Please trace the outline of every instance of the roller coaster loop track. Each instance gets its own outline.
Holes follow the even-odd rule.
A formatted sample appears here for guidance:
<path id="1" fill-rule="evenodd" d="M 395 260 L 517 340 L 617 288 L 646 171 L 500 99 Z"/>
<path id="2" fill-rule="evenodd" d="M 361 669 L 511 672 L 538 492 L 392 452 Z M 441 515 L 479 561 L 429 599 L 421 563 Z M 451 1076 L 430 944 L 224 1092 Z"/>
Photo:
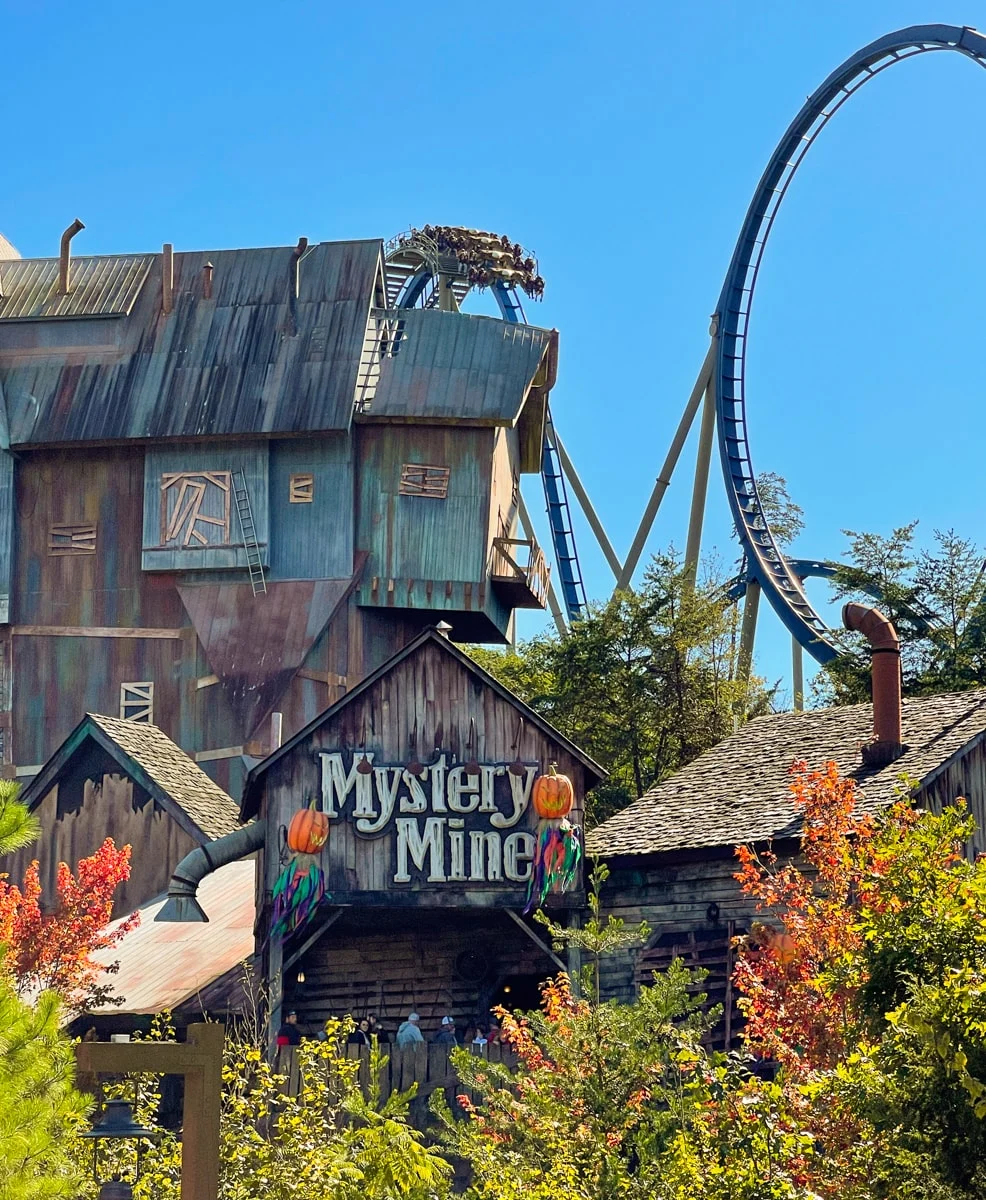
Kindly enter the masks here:
<path id="1" fill-rule="evenodd" d="M 713 324 L 715 357 L 713 380 L 720 456 L 735 527 L 748 564 L 750 581 L 756 581 L 793 637 L 820 663 L 830 661 L 840 653 L 831 633 L 806 598 L 799 569 L 803 564 L 787 560 L 774 539 L 757 490 L 751 461 L 746 414 L 746 362 L 750 318 L 761 261 L 777 214 L 797 169 L 818 135 L 843 104 L 868 81 L 894 64 L 930 51 L 953 50 L 986 67 L 986 37 L 975 30 L 945 25 L 926 25 L 907 28 L 880 38 L 850 57 L 811 95 L 785 133 L 766 167 L 748 210 L 722 287 Z"/>

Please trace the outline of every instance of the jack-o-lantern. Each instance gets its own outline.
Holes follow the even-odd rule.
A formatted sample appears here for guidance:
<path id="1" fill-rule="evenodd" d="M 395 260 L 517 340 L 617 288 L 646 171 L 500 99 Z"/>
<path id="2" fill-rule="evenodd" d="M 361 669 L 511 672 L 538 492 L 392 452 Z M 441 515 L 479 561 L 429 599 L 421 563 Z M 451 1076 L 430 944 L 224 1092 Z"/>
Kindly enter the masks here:
<path id="1" fill-rule="evenodd" d="M 535 843 L 526 912 L 543 903 L 549 893 L 566 891 L 576 879 L 582 852 L 580 833 L 567 819 L 574 803 L 574 789 L 570 778 L 557 773 L 556 764 L 550 763 L 548 772 L 535 780 L 532 791 L 532 803 L 539 819 Z"/>
<path id="2" fill-rule="evenodd" d="M 312 808 L 305 808 L 295 813 L 288 826 L 287 839 L 288 848 L 294 853 L 314 855 L 319 853 L 327 841 L 329 829 L 329 823 L 327 815 Z"/>
<path id="3" fill-rule="evenodd" d="M 534 782 L 532 797 L 535 811 L 540 819 L 553 820 L 567 817 L 571 811 L 574 801 L 574 789 L 571 781 L 567 776 L 557 773 L 555 764 L 551 762 L 547 774 L 539 776 Z"/>

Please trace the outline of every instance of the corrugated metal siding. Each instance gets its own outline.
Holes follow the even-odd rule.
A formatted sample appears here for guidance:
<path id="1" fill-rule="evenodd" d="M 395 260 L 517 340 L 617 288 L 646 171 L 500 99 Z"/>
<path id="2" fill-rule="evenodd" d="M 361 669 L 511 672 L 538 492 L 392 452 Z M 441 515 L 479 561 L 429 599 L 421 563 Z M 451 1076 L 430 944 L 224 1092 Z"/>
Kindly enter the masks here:
<path id="1" fill-rule="evenodd" d="M 270 443 L 270 504 L 272 537 L 270 551 L 270 579 L 340 578 L 351 575 L 353 567 L 353 494 L 352 441 L 342 433 L 317 439 L 281 439 Z M 313 478 L 313 500 L 309 503 L 290 503 L 290 477 L 309 473 Z"/>
<path id="2" fill-rule="evenodd" d="M 59 259 L 21 259 L 5 263 L 2 276 L 3 296 L 0 300 L 0 321 L 31 320 L 42 318 L 80 318 L 98 316 L 122 316 L 130 312 L 148 276 L 154 255 L 87 256 L 72 257 L 70 272 L 70 291 L 67 296 L 58 294 Z"/>
<path id="3" fill-rule="evenodd" d="M 221 568 L 246 570 L 246 552 L 233 494 L 230 494 L 229 546 L 161 547 L 161 479 L 166 472 L 242 472 L 249 495 L 260 555 L 264 566 L 268 562 L 270 534 L 268 495 L 268 446 L 266 442 L 237 444 L 185 446 L 179 449 L 172 446 L 150 449 L 146 453 L 143 510 L 143 570 L 192 571 Z"/>
<path id="4" fill-rule="evenodd" d="M 371 554 L 362 581 L 374 576 L 403 580 L 480 581 L 485 577 L 485 531 L 488 515 L 493 444 L 489 429 L 436 428 L 409 426 L 361 427 L 359 443 L 359 483 L 358 546 Z M 403 462 L 450 467 L 447 499 L 397 494 Z"/>
<path id="5" fill-rule="evenodd" d="M 401 314 L 404 330 L 397 355 L 382 359 L 378 385 L 366 414 L 371 418 L 440 419 L 468 420 L 486 424 L 512 424 L 517 418 L 552 334 L 534 326 L 515 325 L 493 318 L 417 308 Z"/>
<path id="6" fill-rule="evenodd" d="M 33 338 L 43 352 L 32 346 L 18 323 L 0 324 L 0 386 L 4 389 L 13 445 L 297 432 L 348 428 L 381 252 L 379 241 L 319 244 L 301 261 L 298 300 L 290 304 L 291 247 L 176 254 L 174 309 L 170 316 L 161 314 L 160 256 L 153 256 L 149 277 L 130 316 L 121 322 L 92 321 L 92 350 L 80 345 L 78 323 L 72 322 L 64 346 L 52 345 L 51 324 Z M 213 262 L 213 299 L 202 297 L 203 266 Z M 107 323 L 123 327 L 112 332 L 119 344 L 108 342 Z"/>

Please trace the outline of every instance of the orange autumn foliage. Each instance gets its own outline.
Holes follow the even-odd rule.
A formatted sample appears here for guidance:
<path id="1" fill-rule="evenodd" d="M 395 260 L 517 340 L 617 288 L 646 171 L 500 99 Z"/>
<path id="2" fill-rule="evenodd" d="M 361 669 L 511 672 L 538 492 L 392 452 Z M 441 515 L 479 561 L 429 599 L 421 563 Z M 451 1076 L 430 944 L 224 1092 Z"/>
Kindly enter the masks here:
<path id="1" fill-rule="evenodd" d="M 134 913 L 110 932 L 114 894 L 118 886 L 130 877 L 131 846 L 118 849 L 109 837 L 93 855 L 80 860 L 75 875 L 64 862 L 58 866 L 54 899 L 43 898 L 37 859 L 27 868 L 22 888 L 10 882 L 6 875 L 0 875 L 0 943 L 6 950 L 3 963 L 20 995 L 30 996 L 48 988 L 58 992 L 66 1006 L 80 1011 L 112 1000 L 112 986 L 99 980 L 106 968 L 92 962 L 92 953 L 114 947 L 139 921 L 139 914 Z"/>

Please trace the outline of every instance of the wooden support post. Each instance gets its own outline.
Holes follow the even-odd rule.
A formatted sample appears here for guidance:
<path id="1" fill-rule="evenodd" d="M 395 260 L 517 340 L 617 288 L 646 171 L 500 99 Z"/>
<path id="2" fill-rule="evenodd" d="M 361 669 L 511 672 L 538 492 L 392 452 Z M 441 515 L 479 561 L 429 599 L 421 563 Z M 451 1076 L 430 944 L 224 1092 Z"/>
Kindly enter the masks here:
<path id="1" fill-rule="evenodd" d="M 804 685 L 803 648 L 797 638 L 792 636 L 792 672 L 793 706 L 796 711 L 802 711 L 804 707 Z"/>
<path id="2" fill-rule="evenodd" d="M 222 1080 L 223 1026 L 216 1024 L 195 1024 L 188 1028 L 188 1044 L 205 1054 L 205 1064 L 198 1070 L 185 1073 L 185 1093 L 182 1132 L 182 1179 L 181 1200 L 217 1200 L 219 1187 L 220 1127 Z"/>
<path id="3" fill-rule="evenodd" d="M 222 1024 L 190 1024 L 187 1043 L 149 1042 L 110 1043 L 100 1042 L 80 1042 L 76 1047 L 77 1070 L 89 1074 L 119 1074 L 142 1073 L 183 1075 L 185 1083 L 182 1128 L 181 1200 L 217 1200 L 219 1183 L 221 1092 L 224 1031 Z"/>
<path id="4" fill-rule="evenodd" d="M 542 938 L 538 936 L 516 912 L 508 908 L 503 910 L 507 915 L 530 939 L 536 945 L 556 964 L 561 971 L 566 972 L 567 968 L 566 964 L 551 948 Z"/>
<path id="5" fill-rule="evenodd" d="M 716 418 L 714 386 L 710 378 L 705 395 L 697 454 L 692 500 L 685 553 L 685 567 L 693 587 L 697 577 L 703 528 Z"/>
<path id="6" fill-rule="evenodd" d="M 271 937 L 268 948 L 267 990 L 268 994 L 268 1033 L 267 1042 L 269 1059 L 273 1062 L 277 1049 L 276 1039 L 278 1031 L 282 1023 L 283 991 L 283 947 L 281 939 L 277 937 Z"/>
<path id="7" fill-rule="evenodd" d="M 570 941 L 566 946 L 567 972 L 571 983 L 572 993 L 575 998 L 581 998 L 582 949 Z M 569 916 L 568 924 L 569 928 L 577 930 L 582 927 L 582 914 L 578 911 L 572 911 Z"/>

